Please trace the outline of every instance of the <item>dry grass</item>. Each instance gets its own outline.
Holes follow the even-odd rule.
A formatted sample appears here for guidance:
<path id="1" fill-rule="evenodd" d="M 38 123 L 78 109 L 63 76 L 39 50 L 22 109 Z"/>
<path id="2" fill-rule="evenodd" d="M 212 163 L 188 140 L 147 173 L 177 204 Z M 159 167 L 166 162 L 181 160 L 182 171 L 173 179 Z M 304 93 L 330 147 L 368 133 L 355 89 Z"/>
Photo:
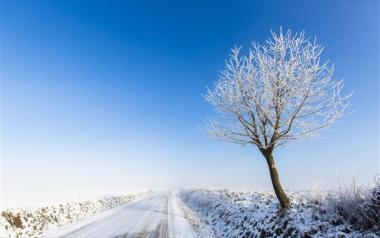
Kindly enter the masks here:
<path id="1" fill-rule="evenodd" d="M 341 187 L 336 193 L 327 195 L 327 202 L 335 212 L 337 212 L 339 216 L 346 220 L 351 224 L 356 227 L 360 229 L 367 230 L 372 229 L 380 233 L 380 177 L 377 177 L 373 186 L 369 187 L 357 186 L 354 181 L 350 186 Z"/>

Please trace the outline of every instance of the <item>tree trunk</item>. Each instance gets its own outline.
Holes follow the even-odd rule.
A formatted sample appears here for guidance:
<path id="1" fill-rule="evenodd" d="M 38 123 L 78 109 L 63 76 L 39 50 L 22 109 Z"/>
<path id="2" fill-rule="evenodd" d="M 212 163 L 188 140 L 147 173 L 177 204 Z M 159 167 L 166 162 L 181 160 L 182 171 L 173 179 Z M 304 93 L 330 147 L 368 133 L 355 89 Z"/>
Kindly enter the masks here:
<path id="1" fill-rule="evenodd" d="M 276 195 L 281 205 L 281 208 L 288 208 L 290 204 L 289 198 L 288 198 L 283 189 L 280 183 L 279 175 L 278 174 L 274 159 L 272 155 L 272 153 L 265 153 L 264 155 L 266 159 L 269 168 L 272 184 Z"/>

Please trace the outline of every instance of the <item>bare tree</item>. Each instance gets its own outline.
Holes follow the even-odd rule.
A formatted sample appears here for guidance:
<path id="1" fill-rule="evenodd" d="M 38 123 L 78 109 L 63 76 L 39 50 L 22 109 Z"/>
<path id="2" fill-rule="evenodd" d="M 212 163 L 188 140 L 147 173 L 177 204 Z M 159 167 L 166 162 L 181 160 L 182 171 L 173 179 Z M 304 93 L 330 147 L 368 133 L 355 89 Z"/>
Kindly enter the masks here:
<path id="1" fill-rule="evenodd" d="M 289 200 L 281 186 L 273 155 L 274 149 L 287 142 L 298 139 L 317 136 L 321 130 L 327 128 L 339 119 L 348 106 L 351 95 L 341 96 L 343 81 L 332 80 L 333 66 L 329 66 L 329 62 L 320 63 L 320 56 L 323 50 L 322 46 L 304 37 L 304 33 L 294 34 L 289 30 L 284 34 L 281 29 L 279 34 L 273 33 L 269 39 L 263 44 L 253 43 L 247 55 L 240 57 L 240 47 L 233 48 L 230 57 L 213 88 L 208 90 L 205 98 L 222 116 L 218 122 L 214 121 L 210 122 L 207 129 L 209 134 L 223 140 L 243 145 L 252 144 L 258 148 L 267 161 L 274 190 L 282 208 L 289 207 Z"/>

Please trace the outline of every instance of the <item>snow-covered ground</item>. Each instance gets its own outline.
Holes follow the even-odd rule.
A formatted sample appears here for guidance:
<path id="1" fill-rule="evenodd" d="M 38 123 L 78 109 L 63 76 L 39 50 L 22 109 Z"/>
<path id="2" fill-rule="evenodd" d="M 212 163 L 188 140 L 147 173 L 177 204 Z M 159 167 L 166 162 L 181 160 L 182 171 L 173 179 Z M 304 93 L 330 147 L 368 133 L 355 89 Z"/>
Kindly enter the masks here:
<path id="1" fill-rule="evenodd" d="M 75 223 L 52 230 L 44 234 L 43 237 L 49 238 L 60 237 L 71 237 L 75 238 L 82 237 L 126 237 L 124 236 L 135 237 L 152 235 L 157 236 L 165 236 L 171 231 L 168 228 L 168 224 L 173 222 L 176 227 L 176 215 L 168 212 L 168 205 L 172 202 L 168 201 L 171 199 L 170 193 L 166 191 L 160 191 L 152 194 L 143 198 L 115 208 L 85 219 Z"/>
<path id="2" fill-rule="evenodd" d="M 92 201 L 70 202 L 57 205 L 47 206 L 36 208 L 19 208 L 7 209 L 2 213 L 1 222 L 2 231 L 0 237 L 40 237 L 44 238 L 67 237 L 71 237 L 75 238 L 82 237 L 100 237 L 105 238 L 110 237 L 162 237 L 185 238 L 201 238 L 214 237 L 208 227 L 202 224 L 192 212 L 182 201 L 178 196 L 178 192 L 174 191 L 160 191 L 136 195 L 132 195 L 113 197 L 106 197 Z"/>
<path id="3" fill-rule="evenodd" d="M 180 197 L 180 192 L 176 191 L 171 194 L 169 201 L 169 206 L 168 211 L 170 216 L 169 217 L 169 237 L 172 238 L 184 237 L 195 238 L 195 237 L 200 238 L 216 238 L 215 234 L 212 229 L 201 221 L 198 217 L 184 202 Z"/>
<path id="4" fill-rule="evenodd" d="M 75 238 L 84 237 L 161 237 L 177 238 L 256 237 L 355 237 L 380 237 L 380 186 L 378 185 L 367 193 L 347 193 L 334 197 L 327 194 L 320 194 L 300 192 L 289 194 L 293 205 L 287 210 L 280 210 L 278 200 L 269 192 L 235 192 L 227 190 L 204 190 L 162 191 L 120 196 L 110 196 L 89 200 L 62 202 L 58 204 L 24 208 L 10 208 L 3 210 L 0 220 L 0 237 L 41 237 L 45 238 L 64 237 L 71 237 Z"/>
<path id="5" fill-rule="evenodd" d="M 291 194 L 292 208 L 286 211 L 279 209 L 279 204 L 275 197 L 269 193 L 249 192 L 234 192 L 226 190 L 218 191 L 200 190 L 182 191 L 181 196 L 183 200 L 198 216 L 204 223 L 208 224 L 216 234 L 217 237 L 326 237 L 379 237 L 380 227 L 374 227 L 371 229 L 360 229 L 355 227 L 330 206 L 331 204 L 322 199 L 320 204 L 308 198 L 305 194 L 295 193 Z"/>
<path id="6" fill-rule="evenodd" d="M 54 202 L 47 204 L 48 199 L 42 200 L 36 200 L 36 203 L 16 201 L 18 203 L 7 203 L 9 207 L 1 209 L 0 226 L 0 237 L 35 237 L 43 233 L 44 231 L 68 224 L 93 215 L 129 202 L 136 199 L 147 195 L 149 193 L 136 193 L 136 194 L 112 196 L 96 196 L 92 198 L 86 197 L 79 199 L 75 197 L 71 197 L 64 202 L 62 198 L 60 199 L 49 200 Z"/>
<path id="7" fill-rule="evenodd" d="M 123 237 L 160 237 L 164 238 L 168 237 L 173 238 L 203 238 L 214 237 L 212 231 L 205 226 L 199 226 L 200 222 L 196 217 L 191 216 L 191 212 L 181 200 L 178 196 L 178 192 L 172 191 L 162 191 L 153 193 L 145 198 L 117 207 L 96 215 L 59 228 L 50 230 L 42 235 L 43 238 L 69 237 L 75 238 L 82 237 L 100 237 L 104 238 Z"/>

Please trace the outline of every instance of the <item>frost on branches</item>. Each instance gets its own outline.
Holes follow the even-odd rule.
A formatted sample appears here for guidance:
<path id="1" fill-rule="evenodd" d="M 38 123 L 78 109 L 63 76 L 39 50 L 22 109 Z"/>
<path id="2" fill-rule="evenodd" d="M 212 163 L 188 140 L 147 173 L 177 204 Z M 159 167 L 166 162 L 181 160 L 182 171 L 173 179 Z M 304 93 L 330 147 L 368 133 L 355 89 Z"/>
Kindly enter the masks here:
<path id="1" fill-rule="evenodd" d="M 209 134 L 223 140 L 244 145 L 252 144 L 257 146 L 267 162 L 274 190 L 282 208 L 289 207 L 290 202 L 281 185 L 279 177 L 273 156 L 273 149 L 289 141 L 317 135 L 323 129 L 327 128 L 340 118 L 349 105 L 347 101 L 352 95 L 341 96 L 343 82 L 332 79 L 333 66 L 329 66 L 328 62 L 320 63 L 320 56 L 323 50 L 320 45 L 305 38 L 304 33 L 292 35 L 290 29 L 284 35 L 281 29 L 279 34 L 272 33 L 271 38 L 266 41 L 264 45 L 253 43 L 247 56 L 240 56 L 240 47 L 233 48 L 232 53 L 214 88 L 208 91 L 205 98 L 224 116 L 220 123 L 216 122 L 211 122 L 208 128 Z"/>
<path id="2" fill-rule="evenodd" d="M 225 116 L 221 123 L 211 122 L 208 128 L 209 134 L 223 140 L 245 145 L 249 143 L 257 145 L 261 149 L 274 148 L 288 141 L 317 135 L 321 130 L 327 128 L 340 118 L 349 105 L 348 99 L 352 95 L 341 96 L 343 82 L 332 79 L 334 67 L 329 65 L 329 61 L 321 63 L 320 56 L 323 50 L 322 46 L 305 38 L 304 33 L 292 35 L 290 29 L 284 35 L 281 30 L 279 34 L 273 33 L 263 46 L 255 42 L 244 57 L 240 55 L 241 46 L 234 48 L 213 90 L 209 90 L 204 98 Z"/>

